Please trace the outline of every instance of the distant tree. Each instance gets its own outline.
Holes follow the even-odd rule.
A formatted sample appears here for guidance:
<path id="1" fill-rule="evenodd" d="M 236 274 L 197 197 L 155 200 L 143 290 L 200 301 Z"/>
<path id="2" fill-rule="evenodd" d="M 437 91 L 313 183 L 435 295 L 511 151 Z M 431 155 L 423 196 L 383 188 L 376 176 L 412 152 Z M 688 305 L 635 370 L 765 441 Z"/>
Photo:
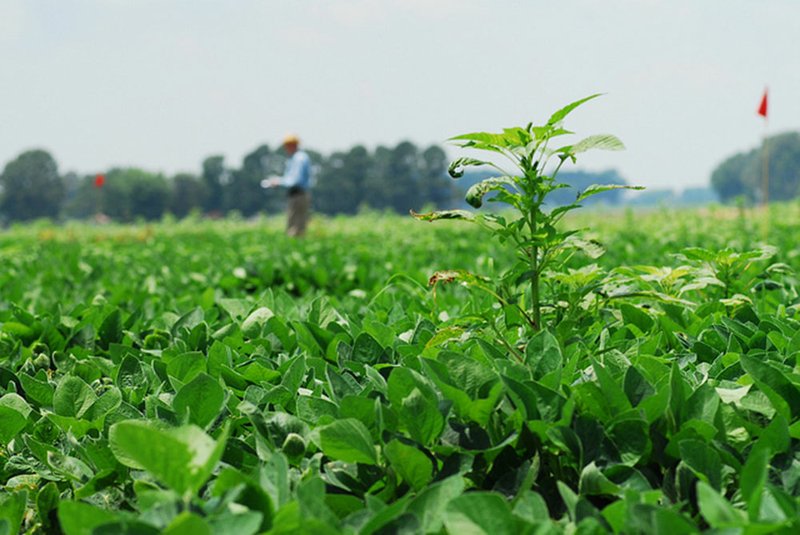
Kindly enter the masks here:
<path id="1" fill-rule="evenodd" d="M 77 218 L 81 219 L 90 217 L 97 213 L 101 208 L 100 204 L 102 192 L 94 184 L 95 175 L 91 176 L 87 175 L 82 176 L 75 173 L 68 173 L 63 176 L 65 187 L 65 197 L 62 209 L 62 215 L 67 218 Z"/>
<path id="2" fill-rule="evenodd" d="M 372 155 L 371 164 L 364 179 L 362 190 L 362 199 L 364 204 L 376 209 L 383 209 L 391 207 L 391 195 L 394 188 L 391 182 L 391 168 L 392 150 L 383 146 L 378 146 Z"/>
<path id="3" fill-rule="evenodd" d="M 170 200 L 170 190 L 169 185 L 163 175 L 152 173 L 136 168 L 117 168 L 109 171 L 106 175 L 106 180 L 101 192 L 101 206 L 104 213 L 114 219 L 125 221 L 129 221 L 139 217 L 150 220 L 161 218 L 166 210 Z"/>
<path id="4" fill-rule="evenodd" d="M 266 193 L 259 183 L 269 175 L 271 152 L 267 145 L 261 145 L 244 157 L 241 168 L 231 172 L 230 180 L 224 187 L 224 207 L 226 211 L 236 210 L 245 216 L 253 215 L 265 209 Z"/>
<path id="5" fill-rule="evenodd" d="M 741 196 L 755 202 L 763 197 L 762 188 L 763 146 L 746 152 L 738 153 L 726 159 L 713 172 L 711 178 L 712 186 L 722 201 L 729 201 Z M 774 201 L 794 199 L 800 194 L 800 132 L 789 132 L 773 136 L 767 139 L 769 172 L 769 200 Z"/>
<path id="6" fill-rule="evenodd" d="M 751 151 L 748 153 L 739 153 L 727 159 L 718 166 L 713 172 L 711 176 L 711 185 L 724 203 L 741 196 L 748 197 L 751 201 L 755 199 L 755 191 L 745 178 L 747 170 L 752 167 L 752 163 L 756 157 L 756 151 Z"/>
<path id="7" fill-rule="evenodd" d="M 316 184 L 314 188 L 314 203 L 315 209 L 322 213 L 331 214 L 341 213 L 348 214 L 355 214 L 365 198 L 364 187 L 373 162 L 370 154 L 362 145 L 351 148 L 348 152 L 335 152 L 330 157 L 322 159 L 316 178 Z"/>
<path id="8" fill-rule="evenodd" d="M 42 217 L 55 218 L 59 216 L 62 201 L 64 197 L 64 185 L 62 179 L 59 175 L 55 159 L 46 150 L 31 150 L 20 154 L 17 158 L 6 165 L 0 178 L 0 187 L 2 191 L 0 195 L 0 211 L 8 218 L 12 220 L 29 220 Z"/>
<path id="9" fill-rule="evenodd" d="M 358 192 L 353 177 L 349 175 L 346 165 L 347 154 L 342 152 L 335 152 L 322 162 L 314 188 L 313 198 L 315 210 L 325 214 L 348 213 L 354 213 L 358 205 Z"/>
<path id="10" fill-rule="evenodd" d="M 202 179 L 205 184 L 208 193 L 204 207 L 205 212 L 221 214 L 223 211 L 224 199 L 224 188 L 230 180 L 230 172 L 225 168 L 224 156 L 217 155 L 206 158 L 202 164 Z"/>
<path id="11" fill-rule="evenodd" d="M 419 160 L 420 170 L 420 179 L 419 188 L 422 203 L 431 203 L 440 209 L 453 202 L 455 191 L 453 182 L 447 174 L 448 158 L 444 150 L 436 145 L 432 145 L 423 151 Z"/>
<path id="12" fill-rule="evenodd" d="M 421 210 L 424 196 L 420 188 L 421 178 L 420 161 L 417 147 L 409 141 L 403 141 L 392 150 L 389 163 L 388 176 L 386 181 L 387 193 L 390 201 L 390 205 L 397 213 L 407 213 L 411 209 Z"/>
<path id="13" fill-rule="evenodd" d="M 171 193 L 169 207 L 170 212 L 181 219 L 186 216 L 194 209 L 202 209 L 207 200 L 208 194 L 207 184 L 202 181 L 199 177 L 188 173 L 182 173 L 174 176 L 171 181 Z"/>

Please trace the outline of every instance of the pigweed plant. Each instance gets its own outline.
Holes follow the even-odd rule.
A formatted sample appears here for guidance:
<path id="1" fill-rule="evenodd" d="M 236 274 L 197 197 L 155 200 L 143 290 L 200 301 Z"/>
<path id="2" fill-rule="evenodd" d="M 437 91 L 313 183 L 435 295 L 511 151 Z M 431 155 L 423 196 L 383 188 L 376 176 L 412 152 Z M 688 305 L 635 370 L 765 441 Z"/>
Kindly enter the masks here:
<path id="1" fill-rule="evenodd" d="M 581 202 L 590 197 L 614 189 L 642 189 L 634 186 L 595 184 L 578 193 L 574 202 L 551 209 L 546 208 L 550 193 L 569 186 L 555 180 L 565 162 L 576 162 L 578 155 L 591 149 L 622 150 L 625 145 L 616 137 L 609 134 L 592 135 L 577 142 L 554 147 L 558 139 L 574 133 L 562 127 L 565 118 L 580 105 L 599 96 L 595 94 L 572 103 L 555 112 L 544 125 L 507 128 L 499 133 L 479 132 L 460 135 L 449 139 L 459 146 L 499 155 L 514 166 L 513 172 L 508 172 L 502 165 L 489 160 L 465 157 L 453 161 L 449 168 L 449 175 L 455 179 L 462 177 L 467 167 L 488 166 L 497 171 L 498 175 L 479 182 L 467 191 L 466 202 L 479 209 L 488 193 L 495 194 L 486 200 L 506 205 L 509 210 L 479 214 L 463 210 L 448 210 L 412 215 L 421 220 L 458 219 L 476 223 L 486 228 L 499 241 L 512 243 L 517 252 L 516 261 L 496 282 L 462 271 L 454 270 L 437 272 L 431 279 L 431 284 L 456 281 L 487 291 L 499 301 L 509 323 L 509 316 L 518 316 L 535 332 L 543 328 L 543 311 L 547 304 L 542 295 L 543 277 L 549 272 L 560 272 L 572 251 L 583 249 L 590 257 L 603 253 L 598 245 L 578 238 L 578 230 L 561 230 L 559 224 L 565 215 L 581 206 Z"/>

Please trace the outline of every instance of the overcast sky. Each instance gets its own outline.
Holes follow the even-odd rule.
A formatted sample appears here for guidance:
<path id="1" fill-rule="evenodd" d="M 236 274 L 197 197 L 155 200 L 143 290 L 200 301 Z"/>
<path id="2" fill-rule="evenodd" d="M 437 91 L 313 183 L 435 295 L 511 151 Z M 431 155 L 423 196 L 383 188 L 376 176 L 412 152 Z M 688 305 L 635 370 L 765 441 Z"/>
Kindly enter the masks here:
<path id="1" fill-rule="evenodd" d="M 204 157 L 222 153 L 236 167 L 244 154 L 263 143 L 275 147 L 286 132 L 298 132 L 306 146 L 328 153 L 362 143 L 370 148 L 410 140 L 420 145 L 439 143 L 459 133 L 546 121 L 552 111 L 573 100 L 597 92 L 607 94 L 577 110 L 565 124 L 579 134 L 614 133 L 628 146 L 626 152 L 590 153 L 577 166 L 591 171 L 616 167 L 629 182 L 652 187 L 706 185 L 716 164 L 734 153 L 757 146 L 764 133 L 764 121 L 755 113 L 766 85 L 770 90 L 769 133 L 800 129 L 800 0 L 535 0 L 521 1 L 485 0 L 0 0 L 0 167 L 28 148 L 43 147 L 53 154 L 64 172 L 96 173 L 112 166 L 131 165 L 168 173 L 198 170 Z"/>

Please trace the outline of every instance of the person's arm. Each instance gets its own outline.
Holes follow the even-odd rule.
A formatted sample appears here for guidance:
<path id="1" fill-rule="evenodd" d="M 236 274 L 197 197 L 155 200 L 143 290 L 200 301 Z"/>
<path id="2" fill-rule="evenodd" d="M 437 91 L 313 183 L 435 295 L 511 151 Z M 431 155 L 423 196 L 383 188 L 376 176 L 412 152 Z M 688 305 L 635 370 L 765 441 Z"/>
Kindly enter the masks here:
<path id="1" fill-rule="evenodd" d="M 291 156 L 287 161 L 285 170 L 283 176 L 272 176 L 262 181 L 262 187 L 268 188 L 282 186 L 289 188 L 299 184 L 301 182 L 302 164 L 300 154 Z"/>
<path id="2" fill-rule="evenodd" d="M 302 177 L 303 158 L 301 153 L 295 153 L 288 161 L 284 174 L 280 179 L 280 185 L 289 188 L 300 184 Z"/>

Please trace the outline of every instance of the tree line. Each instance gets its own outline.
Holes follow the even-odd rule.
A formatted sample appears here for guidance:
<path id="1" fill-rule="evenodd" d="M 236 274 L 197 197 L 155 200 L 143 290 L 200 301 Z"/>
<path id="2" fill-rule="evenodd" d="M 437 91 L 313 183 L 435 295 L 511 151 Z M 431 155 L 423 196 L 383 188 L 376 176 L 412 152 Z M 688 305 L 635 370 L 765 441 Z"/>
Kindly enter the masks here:
<path id="1" fill-rule="evenodd" d="M 59 219 L 88 218 L 101 214 L 117 221 L 150 220 L 158 219 L 169 213 L 179 218 L 195 213 L 221 217 L 233 213 L 248 217 L 261 213 L 277 213 L 284 208 L 285 193 L 278 189 L 263 189 L 260 182 L 268 176 L 282 174 L 286 159 L 285 151 L 261 145 L 245 156 L 239 166 L 230 166 L 220 154 L 204 159 L 198 173 L 179 173 L 171 176 L 138 168 L 114 168 L 98 174 L 60 173 L 55 159 L 49 152 L 39 149 L 26 151 L 6 165 L 0 177 L 0 220 L 23 221 L 41 218 Z M 445 207 L 454 201 L 457 192 L 446 173 L 448 162 L 444 149 L 435 145 L 422 149 L 407 140 L 393 147 L 380 146 L 371 151 L 361 145 L 327 155 L 308 149 L 314 170 L 313 202 L 315 211 L 326 214 L 352 214 L 364 208 L 369 208 L 407 213 L 409 209 L 421 210 L 425 206 Z"/>
<path id="2" fill-rule="evenodd" d="M 764 143 L 760 146 L 749 151 L 737 153 L 723 161 L 712 173 L 711 184 L 723 202 L 741 199 L 753 203 L 763 201 Z M 800 196 L 800 132 L 790 132 L 771 136 L 765 140 L 769 182 L 768 199 L 772 201 L 789 200 Z"/>

